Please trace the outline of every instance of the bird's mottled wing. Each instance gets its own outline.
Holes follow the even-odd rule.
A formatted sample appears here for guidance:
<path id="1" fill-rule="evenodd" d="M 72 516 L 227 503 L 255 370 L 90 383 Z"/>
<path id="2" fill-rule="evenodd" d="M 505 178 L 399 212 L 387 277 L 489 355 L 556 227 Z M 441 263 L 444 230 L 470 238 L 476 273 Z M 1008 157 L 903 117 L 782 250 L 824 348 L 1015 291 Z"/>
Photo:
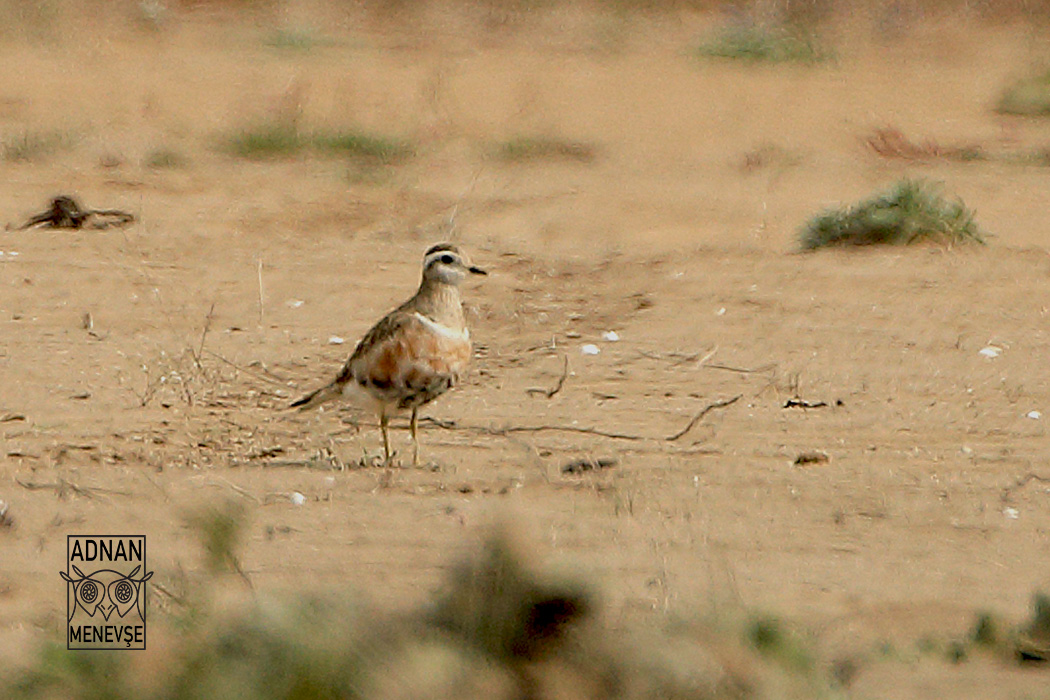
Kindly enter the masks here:
<path id="1" fill-rule="evenodd" d="M 358 364 L 362 357 L 369 355 L 378 346 L 397 334 L 402 327 L 410 320 L 411 316 L 402 312 L 398 309 L 384 317 L 367 332 L 358 343 L 350 357 L 344 365 L 335 380 L 336 384 L 342 385 L 354 380 L 353 368 Z"/>
<path id="2" fill-rule="evenodd" d="M 340 374 L 340 382 L 353 381 L 381 400 L 396 404 L 402 409 L 425 404 L 441 395 L 457 383 L 470 361 L 471 347 L 468 337 L 452 337 L 434 331 L 412 313 L 396 312 L 384 319 L 364 337 Z"/>

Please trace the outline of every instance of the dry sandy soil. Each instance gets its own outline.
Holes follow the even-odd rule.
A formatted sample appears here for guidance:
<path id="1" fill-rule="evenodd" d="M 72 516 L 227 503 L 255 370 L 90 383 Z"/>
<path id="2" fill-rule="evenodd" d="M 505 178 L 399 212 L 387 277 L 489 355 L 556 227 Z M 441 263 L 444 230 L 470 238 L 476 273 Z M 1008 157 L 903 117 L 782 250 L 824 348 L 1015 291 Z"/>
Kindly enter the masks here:
<path id="1" fill-rule="evenodd" d="M 999 117 L 991 110 L 1002 87 L 1045 54 L 1046 34 L 1029 26 L 928 22 L 884 38 L 863 20 L 838 34 L 839 60 L 818 66 L 753 66 L 696 60 L 689 51 L 716 18 L 551 12 L 527 18 L 442 9 L 401 21 L 290 6 L 265 17 L 175 11 L 156 29 L 115 11 L 48 31 L 25 16 L 0 42 L 0 137 L 8 144 L 52 138 L 59 147 L 1 161 L 0 218 L 16 224 L 59 193 L 74 193 L 90 206 L 128 208 L 140 218 L 123 231 L 0 231 L 0 492 L 15 526 L 0 530 L 0 652 L 8 660 L 62 625 L 66 534 L 146 534 L 155 582 L 172 590 L 202 566 L 197 543 L 184 518 L 202 504 L 235 498 L 249 510 L 242 565 L 258 589 L 350 585 L 387 606 L 424 601 L 453 557 L 496 518 L 516 523 L 542 556 L 580 568 L 597 581 L 615 617 L 637 622 L 740 606 L 775 612 L 811 631 L 823 658 L 861 660 L 848 691 L 857 697 L 1047 698 L 1048 673 L 981 656 L 957 666 L 913 652 L 919 639 L 963 636 L 981 609 L 1021 622 L 1035 590 L 1050 587 L 1050 341 L 1049 168 L 1005 163 L 885 158 L 864 143 L 875 128 L 895 127 L 911 138 L 1015 153 L 1050 145 L 1050 123 Z M 328 380 L 372 321 L 414 290 L 425 246 L 447 237 L 459 242 L 492 274 L 464 289 L 478 352 L 469 381 L 429 409 L 422 435 L 427 468 L 398 470 L 390 487 L 369 460 L 381 449 L 374 417 L 347 408 L 307 414 L 284 410 L 288 401 Z M 975 209 L 991 245 L 796 253 L 797 228 L 822 208 L 862 198 L 904 176 L 930 177 Z M 319 153 L 256 161 L 235 158 L 214 147 L 224 134 L 276 122 L 311 130 L 361 130 L 410 140 L 417 155 L 396 166 L 367 167 Z M 510 163 L 493 155 L 501 142 L 527 136 L 587 144 L 593 161 L 539 157 Z M 581 458 L 611 458 L 615 466 L 581 475 L 562 474 L 563 465 Z M 740 394 L 738 403 L 710 412 L 686 435 L 670 441 L 704 405 Z M 173 168 L 146 164 L 161 148 L 178 157 Z M 806 451 L 822 451 L 828 462 L 794 465 Z M 828 407 L 783 408 L 795 396 Z M 549 397 L 566 359 L 570 370 L 560 391 Z M 409 454 L 401 422 L 394 443 Z M 901 653 L 873 654 L 886 641 Z"/>

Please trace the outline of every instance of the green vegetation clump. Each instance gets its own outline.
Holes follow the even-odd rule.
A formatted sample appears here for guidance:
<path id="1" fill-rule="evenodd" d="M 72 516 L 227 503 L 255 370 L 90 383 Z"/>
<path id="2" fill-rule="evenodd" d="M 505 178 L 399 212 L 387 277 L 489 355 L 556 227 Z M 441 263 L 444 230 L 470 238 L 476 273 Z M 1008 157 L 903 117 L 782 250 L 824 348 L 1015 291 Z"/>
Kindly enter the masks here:
<path id="1" fill-rule="evenodd" d="M 1016 652 L 1019 659 L 1023 661 L 1037 663 L 1045 663 L 1050 662 L 1050 595 L 1043 593 L 1037 593 L 1034 597 L 1032 619 L 1018 633 L 1016 641 Z"/>
<path id="2" fill-rule="evenodd" d="M 268 47 L 274 49 L 301 52 L 308 52 L 316 48 L 332 46 L 336 43 L 333 39 L 321 35 L 311 29 L 277 29 L 266 35 L 263 42 Z"/>
<path id="3" fill-rule="evenodd" d="M 1006 89 L 1000 98 L 996 108 L 999 113 L 1007 114 L 1033 116 L 1050 116 L 1050 70 L 1041 74 L 1023 79 L 1018 81 Z"/>
<path id="4" fill-rule="evenodd" d="M 307 143 L 295 128 L 274 124 L 241 130 L 223 138 L 223 149 L 234 156 L 247 159 L 258 159 L 293 156 L 302 151 Z"/>
<path id="5" fill-rule="evenodd" d="M 923 241 L 947 243 L 968 242 L 984 243 L 984 237 L 974 220 L 974 213 L 959 200 L 949 201 L 941 195 L 938 188 L 918 180 L 901 180 L 890 191 L 849 207 L 825 212 L 812 219 L 801 231 L 801 246 L 806 249 L 834 246 L 857 246 L 881 244 L 896 245 L 908 245 Z"/>
<path id="6" fill-rule="evenodd" d="M 746 629 L 746 641 L 762 655 L 774 659 L 795 672 L 807 673 L 813 669 L 814 662 L 807 646 L 796 632 L 788 628 L 777 618 L 769 616 L 759 616 L 752 619 Z"/>
<path id="7" fill-rule="evenodd" d="M 834 57 L 834 53 L 829 49 L 820 45 L 816 38 L 809 34 L 784 27 L 736 26 L 721 30 L 702 42 L 697 51 L 701 57 L 730 59 L 756 63 L 792 63 L 813 64 L 829 60 Z"/>
<path id="8" fill-rule="evenodd" d="M 180 595 L 169 574 L 155 577 L 153 595 L 163 591 L 165 604 L 179 606 L 150 623 L 149 651 L 132 654 L 67 651 L 64 640 L 54 639 L 18 674 L 0 668 L 0 697 L 12 700 L 187 700 L 211 698 L 252 698 L 256 700 L 367 700 L 485 698 L 496 700 L 530 697 L 597 697 L 629 699 L 725 700 L 767 696 L 771 687 L 784 699 L 826 697 L 828 686 L 805 656 L 799 656 L 793 636 L 775 624 L 759 623 L 746 635 L 700 622 L 626 630 L 606 622 L 591 588 L 570 576 L 537 572 L 515 540 L 500 531 L 450 571 L 443 587 L 427 605 L 391 614 L 338 590 L 320 594 L 305 587 L 285 596 L 253 591 L 237 581 L 237 546 L 244 529 L 244 511 L 228 505 L 200 512 L 189 520 L 206 554 L 204 578 Z M 234 604 L 230 582 L 246 593 Z"/>
<path id="9" fill-rule="evenodd" d="M 26 131 L 19 134 L 10 135 L 0 138 L 0 157 L 7 161 L 17 162 L 38 160 L 58 152 L 71 150 L 76 144 L 78 139 L 71 133 L 59 131 Z"/>
<path id="10" fill-rule="evenodd" d="M 239 130 L 222 138 L 221 149 L 236 157 L 253 160 L 288 157 L 309 151 L 329 156 L 346 156 L 382 164 L 393 164 L 412 156 L 415 150 L 403 140 L 361 133 L 356 131 L 304 133 L 294 127 L 277 124 L 268 124 L 257 127 Z"/>
<path id="11" fill-rule="evenodd" d="M 188 161 L 181 153 L 169 148 L 161 147 L 149 151 L 144 157 L 143 162 L 146 167 L 153 169 L 174 169 L 183 167 L 187 165 Z"/>
<path id="12" fill-rule="evenodd" d="M 336 155 L 345 155 L 366 159 L 385 164 L 397 162 L 412 156 L 415 150 L 405 141 L 353 132 L 343 132 L 341 133 L 319 133 L 312 136 L 310 140 L 312 147 L 318 151 Z"/>
<path id="13" fill-rule="evenodd" d="M 518 136 L 505 141 L 497 145 L 496 154 L 499 159 L 509 162 L 524 162 L 538 160 L 563 160 L 581 162 L 592 162 L 597 156 L 597 147 L 592 144 L 553 137 L 527 136 Z"/>

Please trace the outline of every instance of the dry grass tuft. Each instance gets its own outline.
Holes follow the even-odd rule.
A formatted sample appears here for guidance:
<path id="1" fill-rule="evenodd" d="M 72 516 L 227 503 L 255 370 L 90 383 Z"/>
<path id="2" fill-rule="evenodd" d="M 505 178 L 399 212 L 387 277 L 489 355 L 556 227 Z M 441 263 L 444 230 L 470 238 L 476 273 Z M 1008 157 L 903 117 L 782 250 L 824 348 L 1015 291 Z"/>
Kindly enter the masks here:
<path id="1" fill-rule="evenodd" d="M 238 130 L 225 136 L 220 141 L 221 150 L 240 158 L 255 160 L 295 156 L 307 152 L 329 156 L 343 156 L 385 165 L 399 163 L 414 155 L 414 148 L 404 140 L 362 133 L 355 131 L 304 133 L 294 127 L 274 123 Z"/>
<path id="2" fill-rule="evenodd" d="M 902 180 L 887 192 L 849 207 L 825 212 L 812 219 L 803 229 L 800 236 L 803 249 L 813 249 L 832 246 L 908 245 L 924 241 L 947 243 L 973 242 L 984 243 L 984 237 L 974 220 L 974 214 L 960 201 L 945 200 L 938 188 L 918 180 Z"/>
<path id="3" fill-rule="evenodd" d="M 7 161 L 18 162 L 38 161 L 57 153 L 72 150 L 79 141 L 78 137 L 68 131 L 27 131 L 16 134 L 11 134 L 0 138 L 0 158 Z"/>
<path id="4" fill-rule="evenodd" d="M 522 162 L 559 160 L 586 163 L 594 162 L 598 155 L 598 148 L 593 144 L 554 137 L 536 136 L 518 136 L 498 144 L 494 150 L 497 157 L 506 162 L 522 163 Z"/>
<path id="5" fill-rule="evenodd" d="M 820 43 L 816 37 L 809 33 L 781 26 L 767 27 L 757 26 L 734 26 L 723 29 L 704 40 L 696 50 L 701 57 L 737 60 L 752 63 L 783 63 L 814 64 L 828 61 L 834 57 L 834 51 Z"/>
<path id="6" fill-rule="evenodd" d="M 996 109 L 999 113 L 1029 116 L 1050 116 L 1050 70 L 1040 74 L 1019 80 L 1005 90 L 997 103 Z"/>

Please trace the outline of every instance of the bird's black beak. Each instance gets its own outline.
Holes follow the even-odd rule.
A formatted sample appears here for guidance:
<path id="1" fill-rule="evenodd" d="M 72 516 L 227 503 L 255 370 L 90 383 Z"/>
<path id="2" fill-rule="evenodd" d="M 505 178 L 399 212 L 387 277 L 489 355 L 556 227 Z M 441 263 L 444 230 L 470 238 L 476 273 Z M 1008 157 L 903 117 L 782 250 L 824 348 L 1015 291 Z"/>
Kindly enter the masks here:
<path id="1" fill-rule="evenodd" d="M 470 273 L 478 275 L 488 275 L 487 271 L 479 267 L 475 266 L 470 266 L 468 269 Z"/>

